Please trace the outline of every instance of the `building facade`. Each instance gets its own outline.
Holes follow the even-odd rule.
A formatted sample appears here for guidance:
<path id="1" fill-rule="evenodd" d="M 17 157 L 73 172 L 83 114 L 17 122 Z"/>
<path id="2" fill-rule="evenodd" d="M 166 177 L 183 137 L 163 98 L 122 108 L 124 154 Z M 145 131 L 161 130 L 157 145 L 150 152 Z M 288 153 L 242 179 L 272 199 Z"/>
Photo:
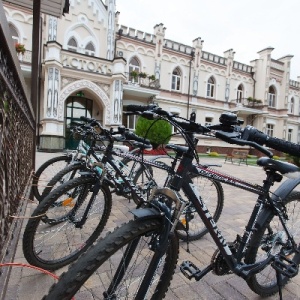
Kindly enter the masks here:
<path id="1" fill-rule="evenodd" d="M 166 29 L 163 24 L 155 25 L 151 34 L 121 25 L 121 14 L 116 11 L 116 0 L 71 0 L 69 13 L 60 19 L 42 14 L 42 48 L 40 88 L 40 99 L 37 116 L 38 128 L 38 146 L 40 150 L 58 151 L 75 148 L 76 143 L 70 136 L 68 125 L 82 115 L 100 120 L 106 127 L 117 126 L 123 124 L 134 130 L 137 117 L 123 115 L 124 108 L 130 104 L 139 104 L 158 103 L 163 109 L 183 117 L 189 117 L 191 112 L 196 112 L 196 121 L 202 124 L 217 124 L 221 113 L 228 111 L 235 112 L 245 125 L 250 124 L 270 135 L 296 143 L 300 142 L 300 77 L 296 80 L 290 79 L 291 55 L 276 59 L 272 57 L 273 48 L 269 47 L 258 52 L 258 57 L 246 64 L 235 61 L 233 48 L 225 51 L 223 57 L 205 51 L 204 43 L 201 38 L 195 38 L 189 46 L 168 39 Z M 6 4 L 5 9 L 14 42 L 25 44 L 26 52 L 18 54 L 23 72 L 29 87 L 31 78 L 31 48 L 32 16 L 30 12 Z M 211 137 L 201 137 L 199 144 L 199 152 L 215 151 L 226 154 L 231 146 Z M 180 136 L 173 135 L 172 142 L 182 143 Z"/>

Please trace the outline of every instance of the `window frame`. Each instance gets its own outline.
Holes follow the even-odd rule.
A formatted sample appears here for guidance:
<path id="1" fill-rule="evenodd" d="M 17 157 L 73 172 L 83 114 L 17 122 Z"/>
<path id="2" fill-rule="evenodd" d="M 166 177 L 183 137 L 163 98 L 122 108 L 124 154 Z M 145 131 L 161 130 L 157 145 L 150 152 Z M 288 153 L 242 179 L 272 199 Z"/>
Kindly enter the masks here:
<path id="1" fill-rule="evenodd" d="M 178 67 L 173 70 L 172 75 L 171 90 L 178 92 L 181 91 L 181 83 L 182 75 L 181 71 Z"/>
<path id="2" fill-rule="evenodd" d="M 141 65 L 139 59 L 135 56 L 131 58 L 128 65 L 129 65 L 129 81 L 133 83 L 139 83 L 139 77 L 137 76 L 136 78 L 130 75 L 132 71 L 136 71 L 138 74 L 141 70 Z"/>
<path id="3" fill-rule="evenodd" d="M 91 42 L 88 42 L 84 49 L 85 53 L 86 54 L 90 56 L 95 56 L 95 48 L 94 44 L 90 41 Z M 86 48 L 90 45 L 91 45 L 93 49 L 90 49 Z"/>
<path id="4" fill-rule="evenodd" d="M 243 98 L 244 93 L 244 89 L 242 84 L 240 84 L 237 89 L 237 103 L 242 103 L 242 101 L 244 97 Z"/>
<path id="5" fill-rule="evenodd" d="M 272 108 L 276 108 L 276 90 L 274 86 L 270 86 L 268 92 L 268 106 Z"/>
<path id="6" fill-rule="evenodd" d="M 289 114 L 294 114 L 294 112 L 295 102 L 294 97 L 292 97 L 289 102 L 288 111 Z"/>
<path id="7" fill-rule="evenodd" d="M 215 98 L 215 90 L 216 82 L 213 76 L 212 76 L 208 79 L 207 83 L 206 92 L 206 97 L 211 98 Z"/>
<path id="8" fill-rule="evenodd" d="M 67 47 L 68 51 L 74 52 L 78 52 L 78 44 L 77 40 L 73 37 L 72 37 L 68 40 L 67 45 Z M 76 46 L 75 46 L 69 43 L 72 41 L 74 41 L 76 44 Z"/>
<path id="9" fill-rule="evenodd" d="M 274 135 L 274 126 L 275 128 L 274 124 L 269 123 L 267 124 L 266 125 L 266 133 L 268 136 L 273 137 Z"/>

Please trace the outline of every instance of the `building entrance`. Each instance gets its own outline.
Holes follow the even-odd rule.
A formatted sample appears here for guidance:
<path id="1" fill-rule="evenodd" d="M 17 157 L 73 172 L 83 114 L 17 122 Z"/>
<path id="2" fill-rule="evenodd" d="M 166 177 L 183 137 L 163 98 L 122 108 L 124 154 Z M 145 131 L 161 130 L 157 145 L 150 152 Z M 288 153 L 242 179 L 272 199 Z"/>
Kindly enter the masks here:
<path id="1" fill-rule="evenodd" d="M 79 141 L 79 140 L 74 139 L 70 130 L 70 124 L 74 121 L 80 122 L 80 117 L 82 116 L 90 118 L 92 117 L 92 114 L 93 100 L 78 96 L 72 96 L 67 99 L 66 103 L 66 107 L 65 112 L 66 110 L 65 125 L 65 145 L 66 149 L 76 149 L 78 145 Z"/>

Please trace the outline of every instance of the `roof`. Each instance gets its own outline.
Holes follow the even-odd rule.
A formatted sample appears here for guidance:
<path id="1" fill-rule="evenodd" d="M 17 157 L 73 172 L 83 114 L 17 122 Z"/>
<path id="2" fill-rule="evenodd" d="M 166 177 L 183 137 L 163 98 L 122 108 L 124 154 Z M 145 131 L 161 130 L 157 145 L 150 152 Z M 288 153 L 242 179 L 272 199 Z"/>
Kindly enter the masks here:
<path id="1" fill-rule="evenodd" d="M 68 12 L 69 2 L 69 0 L 40 0 L 41 2 L 41 12 L 50 15 L 57 17 L 61 17 L 62 16 L 64 12 Z M 33 8 L 33 0 L 3 0 L 3 3 L 8 3 L 12 4 L 16 6 L 23 7 L 32 10 Z"/>

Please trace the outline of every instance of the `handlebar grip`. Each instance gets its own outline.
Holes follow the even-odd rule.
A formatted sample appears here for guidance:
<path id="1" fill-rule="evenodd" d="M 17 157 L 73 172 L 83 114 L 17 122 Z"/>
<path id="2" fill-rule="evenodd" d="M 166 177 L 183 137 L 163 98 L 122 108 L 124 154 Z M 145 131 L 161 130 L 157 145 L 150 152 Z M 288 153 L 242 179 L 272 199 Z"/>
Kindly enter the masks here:
<path id="1" fill-rule="evenodd" d="M 277 138 L 271 137 L 264 133 L 251 126 L 246 126 L 243 133 L 242 138 L 243 139 L 254 142 L 261 145 L 266 145 L 266 146 L 279 151 L 290 154 L 291 155 L 300 156 L 300 145 L 290 142 Z"/>
<path id="2" fill-rule="evenodd" d="M 279 139 L 278 138 L 268 137 L 266 141 L 266 146 L 291 155 L 300 156 L 300 145 L 290 142 Z"/>
<path id="3" fill-rule="evenodd" d="M 131 132 L 125 132 L 125 138 L 130 140 L 134 140 L 138 142 L 142 142 L 141 143 L 152 145 L 151 144 L 149 140 L 139 136 Z"/>
<path id="4" fill-rule="evenodd" d="M 155 105 L 128 105 L 127 107 L 127 111 L 134 112 L 143 112 L 148 110 L 152 110 L 152 109 L 157 106 Z"/>

